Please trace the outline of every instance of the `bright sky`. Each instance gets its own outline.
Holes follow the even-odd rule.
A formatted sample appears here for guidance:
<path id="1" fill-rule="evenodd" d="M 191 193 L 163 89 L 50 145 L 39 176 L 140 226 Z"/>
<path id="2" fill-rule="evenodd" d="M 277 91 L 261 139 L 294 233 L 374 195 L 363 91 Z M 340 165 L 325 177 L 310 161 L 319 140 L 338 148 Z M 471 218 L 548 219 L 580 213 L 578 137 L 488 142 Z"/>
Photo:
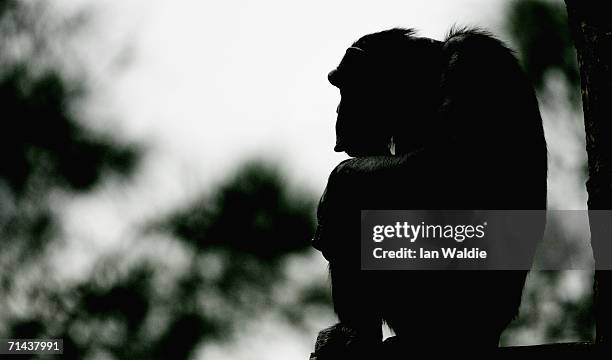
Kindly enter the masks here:
<path id="1" fill-rule="evenodd" d="M 248 158 L 263 157 L 278 161 L 287 171 L 292 182 L 305 186 L 316 195 L 322 191 L 329 172 L 344 156 L 333 153 L 335 110 L 340 95 L 326 80 L 327 72 L 337 64 L 349 44 L 364 34 L 396 26 L 415 27 L 425 36 L 441 39 L 452 24 L 481 25 L 498 33 L 503 0 L 351 1 L 275 1 L 99 0 L 55 0 L 67 11 L 83 6 L 91 6 L 93 19 L 90 30 L 75 42 L 79 52 L 92 72 L 94 87 L 86 110 L 96 123 L 114 124 L 117 134 L 149 143 L 151 151 L 133 185 L 110 184 L 91 196 L 75 199 L 67 214 L 68 236 L 75 240 L 77 256 L 70 257 L 74 267 L 85 266 L 96 252 L 116 248 L 132 231 L 134 225 L 193 196 L 194 191 L 209 188 Z M 304 359 L 304 347 L 288 346 L 281 353 L 262 354 L 261 359 Z M 256 359 L 251 351 L 245 358 Z M 128 64 L 118 72 L 120 64 Z"/>

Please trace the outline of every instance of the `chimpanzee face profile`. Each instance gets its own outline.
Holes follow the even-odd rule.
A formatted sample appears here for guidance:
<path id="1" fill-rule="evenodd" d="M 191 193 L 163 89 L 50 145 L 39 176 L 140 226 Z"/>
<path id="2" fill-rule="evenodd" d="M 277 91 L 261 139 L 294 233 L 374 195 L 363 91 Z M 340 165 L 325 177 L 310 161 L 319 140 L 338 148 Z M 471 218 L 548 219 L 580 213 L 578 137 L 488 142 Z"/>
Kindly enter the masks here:
<path id="1" fill-rule="evenodd" d="M 431 39 L 414 37 L 412 30 L 395 29 L 390 32 L 378 33 L 364 36 L 347 49 L 339 65 L 327 75 L 329 82 L 340 90 L 341 99 L 337 109 L 336 136 L 335 152 L 345 152 L 351 156 L 390 155 L 390 142 L 399 144 L 399 153 L 406 153 L 420 148 L 428 136 L 429 128 L 436 119 L 439 84 L 442 70 L 440 66 L 441 43 Z M 392 36 L 394 43 L 392 47 L 380 47 L 380 37 Z"/>
<path id="2" fill-rule="evenodd" d="M 354 85 L 340 88 L 341 98 L 336 110 L 337 116 L 335 128 L 336 132 L 336 144 L 334 148 L 335 152 L 345 152 L 351 156 L 381 155 L 385 154 L 389 154 L 388 146 L 391 135 L 385 128 L 385 126 L 381 126 L 382 120 L 382 111 L 379 106 L 385 106 L 373 100 L 372 90 L 362 86 Z"/>

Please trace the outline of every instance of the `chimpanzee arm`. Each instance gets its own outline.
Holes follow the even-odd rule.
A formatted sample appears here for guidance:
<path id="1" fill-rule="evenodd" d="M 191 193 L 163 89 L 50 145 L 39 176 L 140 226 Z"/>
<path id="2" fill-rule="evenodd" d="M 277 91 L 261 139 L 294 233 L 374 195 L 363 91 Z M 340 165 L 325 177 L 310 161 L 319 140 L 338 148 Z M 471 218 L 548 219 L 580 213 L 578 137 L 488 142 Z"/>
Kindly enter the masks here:
<path id="1" fill-rule="evenodd" d="M 344 329 L 341 334 L 351 334 L 351 337 L 344 336 L 337 341 L 343 342 L 346 353 L 362 353 L 374 349 L 382 340 L 381 292 L 374 273 L 361 271 L 360 266 L 360 209 L 386 208 L 384 199 L 394 199 L 387 204 L 395 203 L 401 194 L 389 193 L 391 189 L 407 186 L 406 174 L 411 166 L 424 168 L 425 163 L 433 163 L 432 153 L 419 152 L 396 157 L 386 156 L 355 158 L 347 160 L 339 164 L 330 175 L 327 186 L 320 200 L 317 212 L 318 227 L 313 240 L 313 246 L 322 252 L 329 262 L 334 308 L 341 322 L 333 329 Z M 337 349 L 339 345 L 327 336 L 323 336 L 329 342 L 329 346 Z"/>

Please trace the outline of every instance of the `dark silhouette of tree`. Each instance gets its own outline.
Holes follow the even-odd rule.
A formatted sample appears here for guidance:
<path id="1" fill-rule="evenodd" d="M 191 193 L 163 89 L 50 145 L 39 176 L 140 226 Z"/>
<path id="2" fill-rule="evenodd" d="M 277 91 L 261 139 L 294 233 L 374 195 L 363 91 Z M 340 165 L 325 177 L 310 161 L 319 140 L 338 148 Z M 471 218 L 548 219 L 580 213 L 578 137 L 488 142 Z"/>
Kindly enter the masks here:
<path id="1" fill-rule="evenodd" d="M 612 25 L 606 15 L 605 2 L 565 0 L 570 21 L 570 27 L 577 50 L 580 69 L 583 111 L 584 111 L 589 177 L 587 184 L 589 210 L 602 210 L 612 208 L 612 130 L 609 119 L 612 114 Z M 612 338 L 612 311 L 609 304 L 612 299 L 612 276 L 610 271 L 597 271 L 595 277 L 597 332 L 597 341 L 609 345 Z M 609 219 L 590 217 L 591 239 L 596 264 L 610 264 L 605 259 L 610 248 L 605 244 L 610 242 Z"/>

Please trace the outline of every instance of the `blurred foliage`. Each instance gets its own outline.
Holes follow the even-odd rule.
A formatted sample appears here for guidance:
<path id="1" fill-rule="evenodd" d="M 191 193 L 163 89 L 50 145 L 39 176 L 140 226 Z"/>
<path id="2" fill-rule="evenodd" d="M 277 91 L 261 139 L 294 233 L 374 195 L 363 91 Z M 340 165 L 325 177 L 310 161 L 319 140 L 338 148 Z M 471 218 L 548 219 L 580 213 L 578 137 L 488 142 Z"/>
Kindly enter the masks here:
<path id="1" fill-rule="evenodd" d="M 152 226 L 153 230 L 169 233 L 186 247 L 192 255 L 188 269 L 178 279 L 180 297 L 201 305 L 197 313 L 219 334 L 230 334 L 234 329 L 267 312 L 274 311 L 296 326 L 303 324 L 306 306 L 329 307 L 330 301 L 327 285 L 319 283 L 293 284 L 288 283 L 286 264 L 291 254 L 299 254 L 310 248 L 309 242 L 314 230 L 314 198 L 298 189 L 290 188 L 278 169 L 264 162 L 252 161 L 241 168 L 210 193 L 202 195 L 190 204 Z M 202 333 L 202 340 L 217 333 Z M 285 294 L 285 290 L 291 287 L 290 295 Z"/>
<path id="2" fill-rule="evenodd" d="M 560 0 L 513 0 L 508 7 L 506 29 L 513 40 L 523 67 L 534 84 L 540 91 L 544 87 L 547 74 L 551 71 L 558 71 L 563 74 L 571 91 L 568 92 L 571 102 L 577 105 L 580 98 L 580 80 L 576 57 L 576 53 L 568 24 L 567 13 L 564 2 Z"/>
<path id="3" fill-rule="evenodd" d="M 566 103 L 565 111 L 571 112 L 580 107 L 580 80 L 576 54 L 567 19 L 567 13 L 564 2 L 560 0 L 513 0 L 507 7 L 506 29 L 517 51 L 523 67 L 536 87 L 540 100 L 555 98 Z M 522 340 L 546 343 L 568 341 L 592 341 L 594 337 L 594 323 L 592 293 L 592 271 L 532 271 L 528 277 L 518 318 L 512 322 L 503 335 L 501 342 L 504 345 L 520 345 Z M 571 246 L 572 242 L 559 222 L 549 221 L 544 245 L 555 246 Z M 560 99 L 557 90 L 547 91 L 547 83 L 554 72 L 561 73 L 568 98 Z M 566 289 L 570 278 L 580 284 L 580 289 Z M 569 248 L 558 253 L 576 254 L 578 250 Z M 577 131 L 576 136 L 581 138 L 578 143 L 583 143 L 584 134 Z M 586 162 L 579 175 L 586 176 Z M 548 154 L 552 162 L 556 161 L 555 154 Z"/>
<path id="4" fill-rule="evenodd" d="M 313 232 L 313 222 L 314 206 L 312 196 L 304 194 L 292 194 L 285 184 L 279 171 L 263 163 L 255 162 L 246 166 L 233 178 L 219 188 L 211 198 L 199 199 L 190 207 L 186 208 L 170 218 L 165 225 L 177 236 L 202 252 L 210 248 L 230 249 L 244 256 L 251 256 L 265 262 L 272 262 L 290 252 L 302 250 L 309 246 L 309 240 Z"/>
<path id="5" fill-rule="evenodd" d="M 141 147 L 90 129 L 75 109 L 87 96 L 87 78 L 79 71 L 66 71 L 62 40 L 86 24 L 86 18 L 78 14 L 75 19 L 57 19 L 43 2 L 0 1 L 0 100 L 5 116 L 0 129 L 0 239 L 3 249 L 0 260 L 2 290 L 0 294 L 0 338 L 64 338 L 64 357 L 77 359 L 98 357 L 152 359 L 189 358 L 204 342 L 228 338 L 235 329 L 262 314 L 273 310 L 297 326 L 304 323 L 304 310 L 309 306 L 328 308 L 330 302 L 325 283 L 290 284 L 287 275 L 288 256 L 304 254 L 314 229 L 314 197 L 287 185 L 279 170 L 262 162 L 250 162 L 208 194 L 196 196 L 194 201 L 143 230 L 141 239 L 132 240 L 131 252 L 156 245 L 140 241 L 150 236 L 163 237 L 186 257 L 178 268 L 167 266 L 163 252 L 130 260 L 131 254 L 119 253 L 100 257 L 90 275 L 84 281 L 71 284 L 56 278 L 45 263 L 45 249 L 61 247 L 61 219 L 52 206 L 53 194 L 85 194 L 113 174 L 127 176 L 133 172 L 141 155 Z M 70 70 L 79 65 L 70 62 Z"/>
<path id="6" fill-rule="evenodd" d="M 521 311 L 517 319 L 507 328 L 502 337 L 501 341 L 502 345 L 525 345 L 525 342 L 538 344 L 581 341 L 592 341 L 594 337 L 594 319 L 592 294 L 588 289 L 593 277 L 592 271 L 584 271 L 571 270 L 567 271 L 533 271 L 529 274 L 521 305 Z M 580 289 L 568 289 L 568 284 L 579 283 Z"/>
<path id="7" fill-rule="evenodd" d="M 295 284 L 285 284 L 287 255 L 305 253 L 314 227 L 314 200 L 312 196 L 287 186 L 279 170 L 261 162 L 249 163 L 208 195 L 201 195 L 193 202 L 144 230 L 142 239 L 153 233 L 167 238 L 187 256 L 180 269 L 166 267 L 163 259 L 149 255 L 132 263 L 124 252 L 102 257 L 84 282 L 69 284 L 54 277 L 44 261 L 45 249 L 61 247 L 61 221 L 52 206 L 53 193 L 76 194 L 89 192 L 110 175 L 131 175 L 142 152 L 138 145 L 124 143 L 107 134 L 91 130 L 74 110 L 87 96 L 87 82 L 82 72 L 66 72 L 60 39 L 86 25 L 82 16 L 72 19 L 56 19 L 42 2 L 1 1 L 0 9 L 0 100 L 5 116 L 0 128 L 0 239 L 3 249 L 0 260 L 2 290 L 0 297 L 1 337 L 28 338 L 51 337 L 64 339 L 64 357 L 78 359 L 93 357 L 179 359 L 189 358 L 204 342 L 226 338 L 238 327 L 268 311 L 275 311 L 297 325 L 302 324 L 305 306 L 329 306 L 325 284 L 297 285 L 288 297 L 282 290 Z M 135 241 L 132 250 L 153 245 Z"/>
<path id="8" fill-rule="evenodd" d="M 5 70 L 0 82 L 0 105 L 7 116 L 0 126 L 0 177 L 6 182 L 13 193 L 19 197 L 28 195 L 28 185 L 38 182 L 34 185 L 49 191 L 56 187 L 78 191 L 88 190 L 100 180 L 106 171 L 116 171 L 126 174 L 134 167 L 137 151 L 133 146 L 127 146 L 95 133 L 81 125 L 71 112 L 69 107 L 72 101 L 78 101 L 79 91 L 78 84 L 70 84 L 58 72 L 50 72 L 33 77 L 28 72 L 27 64 L 20 64 L 9 70 Z"/>
<path id="9" fill-rule="evenodd" d="M 139 145 L 125 143 L 91 128 L 74 108 L 86 98 L 87 80 L 79 75 L 78 62 L 70 62 L 70 72 L 63 62 L 72 60 L 59 44 L 84 21 L 79 15 L 76 19 L 56 19 L 52 17 L 47 2 L 0 1 L 0 106 L 4 114 L 0 127 L 0 261 L 0 332 L 3 337 L 28 338 L 58 333 L 68 313 L 63 310 L 71 300 L 74 290 L 53 282 L 54 276 L 48 273 L 46 251 L 61 246 L 61 220 L 52 198 L 56 194 L 78 194 L 91 190 L 110 175 L 129 176 L 137 164 L 141 151 Z M 133 294 L 124 293 L 116 300 L 129 299 L 128 307 L 138 311 Z M 70 348 L 71 337 L 67 336 L 64 343 Z"/>
<path id="10" fill-rule="evenodd" d="M 75 78 L 61 67 L 61 60 L 56 54 L 59 50 L 51 51 L 51 43 L 59 36 L 65 36 L 64 25 L 72 29 L 73 22 L 55 23 L 44 15 L 49 14 L 43 2 L 3 1 L 0 7 L 0 105 L 4 114 L 3 120 L 0 124 L 0 195 L 2 202 L 0 209 L 0 243 L 3 247 L 10 243 L 12 247 L 3 253 L 9 254 L 13 262 L 18 264 L 45 248 L 56 232 L 57 217 L 50 207 L 49 198 L 56 192 L 78 192 L 90 190 L 108 174 L 128 175 L 135 166 L 140 153 L 139 147 L 133 144 L 124 144 L 108 135 L 95 132 L 88 127 L 72 107 L 83 99 L 86 92 L 86 82 L 81 78 Z M 1 276 L 3 285 L 7 285 L 8 278 Z M 7 266 L 7 259 L 3 258 L 3 265 Z M 72 64 L 72 68 L 77 68 L 79 64 Z"/>
<path id="11" fill-rule="evenodd" d="M 212 341 L 229 340 L 234 332 L 260 316 L 273 312 L 298 328 L 305 323 L 307 314 L 318 311 L 329 311 L 330 300 L 327 285 L 315 279 L 296 285 L 287 275 L 287 263 L 291 262 L 290 255 L 300 256 L 308 247 L 314 224 L 314 199 L 286 186 L 278 170 L 257 161 L 243 167 L 233 176 L 211 191 L 211 196 L 204 195 L 165 219 L 156 222 L 144 232 L 160 235 L 183 250 L 186 258 L 179 268 L 167 266 L 161 259 L 150 255 L 131 263 L 121 253 L 101 259 L 88 282 L 69 287 L 54 283 L 37 289 L 39 304 L 29 315 L 12 324 L 11 335 L 27 338 L 47 336 L 63 338 L 66 349 L 64 357 L 78 359 L 101 355 L 121 359 L 186 359 L 192 357 L 202 344 Z M 141 245 L 154 247 L 156 242 Z"/>

